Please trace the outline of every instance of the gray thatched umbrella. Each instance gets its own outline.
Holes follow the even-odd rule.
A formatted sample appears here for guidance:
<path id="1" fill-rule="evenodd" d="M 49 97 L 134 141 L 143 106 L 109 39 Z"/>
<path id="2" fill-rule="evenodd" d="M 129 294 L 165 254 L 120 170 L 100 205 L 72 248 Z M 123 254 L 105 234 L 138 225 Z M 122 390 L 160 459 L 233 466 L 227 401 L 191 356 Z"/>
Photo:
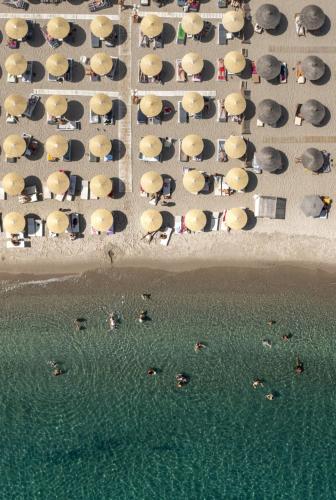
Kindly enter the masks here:
<path id="1" fill-rule="evenodd" d="M 269 125 L 275 125 L 281 117 L 281 107 L 276 101 L 269 99 L 264 99 L 258 104 L 257 109 L 257 115 L 260 121 Z"/>
<path id="2" fill-rule="evenodd" d="M 302 156 L 302 163 L 304 167 L 310 170 L 315 172 L 317 171 L 323 166 L 324 162 L 324 158 L 323 153 L 319 150 L 315 148 L 309 148 L 304 151 L 304 152 Z"/>
<path id="3" fill-rule="evenodd" d="M 280 152 L 272 147 L 264 147 L 256 154 L 257 164 L 264 170 L 268 172 L 273 172 L 280 169 L 282 165 L 281 155 Z"/>
<path id="4" fill-rule="evenodd" d="M 321 78 L 324 74 L 325 72 L 325 64 L 322 59 L 316 56 L 307 56 L 302 62 L 302 69 L 304 73 L 304 76 L 309 80 L 317 80 Z"/>
<path id="5" fill-rule="evenodd" d="M 321 28 L 325 22 L 326 17 L 322 9 L 315 5 L 308 5 L 302 9 L 300 15 L 301 21 L 304 27 L 308 30 L 312 31 L 317 30 Z"/>
<path id="6" fill-rule="evenodd" d="M 303 103 L 300 110 L 300 114 L 304 120 L 314 125 L 317 125 L 321 123 L 324 117 L 326 112 L 325 108 L 318 100 L 310 99 Z"/>
<path id="7" fill-rule="evenodd" d="M 276 28 L 280 24 L 281 15 L 278 9 L 275 5 L 271 4 L 263 4 L 257 9 L 256 14 L 256 20 L 259 25 L 266 30 L 271 30 Z"/>
<path id="8" fill-rule="evenodd" d="M 308 195 L 310 196 L 305 196 L 301 204 L 301 209 L 305 214 L 308 217 L 317 217 L 320 215 L 324 205 L 321 199 L 318 195 Z"/>
<path id="9" fill-rule="evenodd" d="M 267 80 L 272 80 L 279 76 L 281 68 L 281 64 L 275 56 L 269 55 L 264 55 L 258 59 L 256 65 L 257 69 L 257 73 L 262 77 Z"/>

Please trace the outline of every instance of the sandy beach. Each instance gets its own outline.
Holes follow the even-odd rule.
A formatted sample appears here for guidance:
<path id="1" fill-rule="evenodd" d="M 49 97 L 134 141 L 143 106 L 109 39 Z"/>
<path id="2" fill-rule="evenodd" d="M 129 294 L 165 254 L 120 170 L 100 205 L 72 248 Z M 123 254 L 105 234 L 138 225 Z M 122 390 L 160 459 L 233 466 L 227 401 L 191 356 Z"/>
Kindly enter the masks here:
<path id="1" fill-rule="evenodd" d="M 242 45 L 239 39 L 229 40 L 227 47 L 217 45 L 218 16 L 226 10 L 217 8 L 216 2 L 201 3 L 200 15 L 215 25 L 208 40 L 203 42 L 187 39 L 186 45 L 177 45 L 175 41 L 179 18 L 173 16 L 183 11 L 172 2 L 160 10 L 155 3 L 140 10 L 140 15 L 155 11 L 163 18 L 165 47 L 154 52 L 164 60 L 163 84 L 138 84 L 138 61 L 153 49 L 139 48 L 139 24 L 131 24 L 131 9 L 121 10 L 116 5 L 98 13 L 114 16 L 119 36 L 116 47 L 101 49 L 120 59 L 116 80 L 112 82 L 105 78 L 92 84 L 79 59 L 84 55 L 91 58 L 94 53 L 90 42 L 89 19 L 76 19 L 76 13 L 90 14 L 86 5 L 63 4 L 53 7 L 32 3 L 25 15 L 36 13 L 73 16 L 76 29 L 73 44 L 64 43 L 55 51 L 75 60 L 74 81 L 60 84 L 48 82 L 44 67 L 47 57 L 54 52 L 43 40 L 39 27 L 35 27 L 32 41 L 22 43 L 20 49 L 26 59 L 36 61 L 33 84 L 11 84 L 6 82 L 5 58 L 15 52 L 7 47 L 5 33 L 0 48 L 2 64 L 1 83 L 4 97 L 14 92 L 28 97 L 33 91 L 42 96 L 33 119 L 20 118 L 18 124 L 7 124 L 4 110 L 0 116 L 0 144 L 8 134 L 30 133 L 40 142 L 35 159 L 20 158 L 16 164 L 7 164 L 2 150 L 3 174 L 14 171 L 22 174 L 28 183 L 41 184 L 52 171 L 64 169 L 86 180 L 103 173 L 113 179 L 114 196 L 105 199 L 64 201 L 45 200 L 31 205 L 20 205 L 16 196 L 0 202 L 2 215 L 15 210 L 27 215 L 33 213 L 45 220 L 49 212 L 61 208 L 80 213 L 84 222 L 83 237 L 71 242 L 68 236 L 32 238 L 27 249 L 6 249 L 5 234 L 1 233 L 0 272 L 40 272 L 77 271 L 113 265 L 157 266 L 173 271 L 191 260 L 203 266 L 233 263 L 248 265 L 254 262 L 269 265 L 273 262 L 323 267 L 335 264 L 336 256 L 333 234 L 336 228 L 336 214 L 332 206 L 328 219 L 307 218 L 299 208 L 304 195 L 318 194 L 333 197 L 334 170 L 317 176 L 295 164 L 294 159 L 310 146 L 335 154 L 335 104 L 329 96 L 335 76 L 332 66 L 335 51 L 333 11 L 325 0 L 319 4 L 328 17 L 323 34 L 297 38 L 293 15 L 307 4 L 301 1 L 294 5 L 278 5 L 283 17 L 278 35 L 252 33 L 251 43 Z M 217 123 L 217 100 L 240 90 L 241 78 L 233 75 L 226 82 L 216 81 L 216 61 L 229 50 L 248 50 L 248 59 L 255 60 L 265 54 L 272 54 L 288 64 L 288 83 L 274 85 L 262 79 L 260 84 L 252 83 L 250 76 L 246 75 L 247 89 L 250 93 L 246 113 L 250 123 L 248 159 L 267 144 L 281 150 L 284 167 L 280 173 L 272 174 L 265 172 L 257 175 L 248 169 L 249 183 L 245 192 L 226 197 L 217 197 L 212 193 L 196 196 L 186 192 L 182 183 L 182 165 L 178 160 L 178 146 L 176 142 L 164 155 L 162 163 L 146 163 L 138 160 L 138 144 L 141 137 L 152 134 L 177 140 L 191 132 L 202 135 L 205 142 L 204 160 L 200 163 L 192 162 L 188 165 L 211 174 L 220 173 L 225 175 L 231 167 L 243 164 L 238 159 L 219 164 L 216 160 L 216 140 L 240 133 L 240 126 L 234 122 Z M 249 220 L 244 231 L 208 231 L 192 234 L 173 234 L 169 246 L 164 248 L 157 239 L 149 245 L 141 239 L 144 233 L 140 226 L 140 214 L 150 206 L 147 199 L 140 197 L 140 179 L 143 173 L 153 169 L 174 180 L 171 206 L 158 207 L 163 216 L 164 225 L 174 226 L 174 215 L 184 215 L 190 207 L 205 210 L 209 219 L 212 212 L 237 207 L 247 208 Z M 48 136 L 56 133 L 56 127 L 47 124 L 44 102 L 53 89 L 65 95 L 70 103 L 66 118 L 81 121 L 81 130 L 62 132 L 73 144 L 73 162 L 47 162 L 43 146 Z M 162 97 L 174 111 L 160 125 L 136 125 L 136 105 L 131 103 L 131 92 L 136 89 L 140 92 L 164 93 Z M 181 96 L 175 95 L 190 90 L 212 93 L 212 100 L 207 118 L 202 120 L 191 119 L 189 124 L 178 124 L 177 107 Z M 92 92 L 114 92 L 118 110 L 115 124 L 108 127 L 89 124 L 89 100 Z M 178 83 L 175 79 L 175 60 L 190 51 L 199 52 L 205 59 L 204 81 L 199 83 Z M 308 55 L 318 55 L 327 64 L 326 74 L 320 85 L 308 81 L 303 85 L 297 84 L 293 67 Z M 286 216 L 284 220 L 256 219 L 253 214 L 255 194 L 286 197 Z M 310 98 L 318 99 L 328 109 L 323 126 L 315 127 L 304 121 L 301 127 L 294 126 L 295 106 Z M 98 133 L 105 133 L 113 140 L 114 160 L 109 163 L 88 161 L 88 140 Z M 256 127 L 256 105 L 267 96 L 282 105 L 282 117 L 278 127 Z M 90 234 L 90 214 L 98 207 L 113 211 L 116 233 L 112 236 Z M 255 10 L 263 3 L 259 0 L 251 5 L 252 23 Z M 0 29 L 3 34 L 6 20 L 0 15 Z M 21 13 L 3 6 L 2 13 Z M 46 20 L 36 19 L 37 24 L 44 25 Z M 250 22 L 246 29 L 254 29 Z"/>

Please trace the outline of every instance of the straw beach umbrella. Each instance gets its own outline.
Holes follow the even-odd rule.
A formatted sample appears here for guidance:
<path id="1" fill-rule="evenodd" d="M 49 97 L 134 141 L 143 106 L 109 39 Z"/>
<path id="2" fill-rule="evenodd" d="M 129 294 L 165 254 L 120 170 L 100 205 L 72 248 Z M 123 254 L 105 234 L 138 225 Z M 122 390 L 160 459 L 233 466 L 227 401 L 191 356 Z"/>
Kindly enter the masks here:
<path id="1" fill-rule="evenodd" d="M 245 210 L 240 208 L 232 208 L 227 211 L 225 219 L 225 222 L 228 227 L 235 230 L 239 230 L 245 227 L 247 223 L 247 215 Z"/>
<path id="2" fill-rule="evenodd" d="M 59 211 L 54 211 L 49 214 L 46 221 L 46 224 L 49 230 L 50 231 L 57 234 L 64 233 L 68 227 L 69 225 L 69 219 L 67 215 L 63 212 Z"/>
<path id="3" fill-rule="evenodd" d="M 194 52 L 190 52 L 183 56 L 181 63 L 183 70 L 188 74 L 192 75 L 199 74 L 202 70 L 204 65 L 204 61 L 200 54 Z"/>
<path id="4" fill-rule="evenodd" d="M 108 196 L 111 194 L 113 187 L 112 180 L 106 176 L 104 175 L 97 175 L 92 178 L 90 182 L 90 190 L 95 196 L 99 198 L 103 198 Z"/>
<path id="5" fill-rule="evenodd" d="M 63 194 L 68 190 L 70 183 L 69 178 L 64 172 L 56 171 L 49 175 L 47 181 L 47 186 L 50 192 L 55 194 L 58 195 Z"/>
<path id="6" fill-rule="evenodd" d="M 196 170 L 190 170 L 184 174 L 183 179 L 183 185 L 185 189 L 189 192 L 193 194 L 200 192 L 204 188 L 205 182 L 205 180 L 204 176 L 200 171 Z"/>
<path id="7" fill-rule="evenodd" d="M 312 99 L 305 101 L 301 107 L 300 114 L 304 120 L 314 125 L 317 125 L 321 123 L 325 116 L 325 108 L 319 101 Z"/>
<path id="8" fill-rule="evenodd" d="M 59 117 L 65 114 L 67 110 L 68 106 L 67 100 L 64 96 L 60 95 L 51 95 L 51 96 L 47 98 L 45 105 L 48 114 L 55 117 Z"/>
<path id="9" fill-rule="evenodd" d="M 323 153 L 319 150 L 315 148 L 307 148 L 302 155 L 302 163 L 305 168 L 314 172 L 318 171 L 323 165 L 324 163 L 324 157 Z"/>
<path id="10" fill-rule="evenodd" d="M 17 117 L 22 115 L 26 109 L 27 107 L 27 99 L 21 95 L 19 94 L 11 94 L 5 99 L 4 104 L 5 111 L 9 114 Z"/>
<path id="11" fill-rule="evenodd" d="M 105 232 L 112 228 L 113 224 L 113 216 L 111 212 L 105 209 L 96 209 L 91 215 L 91 226 L 96 229 L 96 230 L 101 232 Z"/>
<path id="12" fill-rule="evenodd" d="M 245 169 L 239 167 L 235 167 L 230 170 L 225 177 L 225 181 L 229 186 L 231 188 L 235 190 L 241 190 L 245 189 L 248 184 L 249 180 L 249 179 L 248 175 Z"/>
<path id="13" fill-rule="evenodd" d="M 8 37 L 13 39 L 16 40 L 21 40 L 27 35 L 28 31 L 28 25 L 26 20 L 22 19 L 12 18 L 7 21 L 5 25 L 5 32 Z"/>
<path id="14" fill-rule="evenodd" d="M 89 149 L 91 153 L 95 156 L 99 158 L 103 158 L 111 152 L 111 141 L 107 136 L 103 135 L 97 135 L 95 136 L 89 140 Z"/>
<path id="15" fill-rule="evenodd" d="M 112 33 L 113 29 L 113 25 L 112 20 L 107 17 L 102 15 L 98 15 L 91 21 L 90 25 L 90 29 L 93 34 L 94 35 L 99 38 L 103 39 L 107 37 Z"/>
<path id="16" fill-rule="evenodd" d="M 264 147 L 256 154 L 257 164 L 264 170 L 268 172 L 273 172 L 280 169 L 282 165 L 282 160 L 281 155 L 279 151 L 272 147 Z"/>
<path id="17" fill-rule="evenodd" d="M 15 172 L 12 172 L 5 175 L 2 180 L 2 183 L 4 191 L 8 194 L 14 196 L 21 194 L 24 189 L 25 185 L 25 182 L 23 177 L 19 174 Z"/>
<path id="18" fill-rule="evenodd" d="M 301 204 L 301 209 L 307 217 L 317 217 L 320 215 L 324 205 L 320 197 L 316 195 L 307 195 L 309 196 L 305 196 Z"/>
<path id="19" fill-rule="evenodd" d="M 326 17 L 322 9 L 315 5 L 306 5 L 302 10 L 300 14 L 300 18 L 303 25 L 307 30 L 312 31 L 320 29 L 324 25 Z"/>
<path id="20" fill-rule="evenodd" d="M 244 139 L 240 136 L 235 136 L 231 135 L 225 142 L 224 147 L 224 149 L 226 153 L 230 158 L 237 159 L 241 158 L 246 152 L 246 143 Z"/>
<path id="21" fill-rule="evenodd" d="M 227 70 L 232 73 L 237 74 L 243 71 L 246 65 L 246 60 L 242 53 L 237 51 L 230 51 L 225 55 L 224 60 L 224 64 Z"/>
<path id="22" fill-rule="evenodd" d="M 160 17 L 156 15 L 152 14 L 153 15 L 145 15 L 142 20 L 140 25 L 140 29 L 142 33 L 150 38 L 153 38 L 158 36 L 162 33 L 163 29 L 163 23 Z"/>
<path id="23" fill-rule="evenodd" d="M 157 136 L 151 135 L 147 135 L 140 140 L 139 145 L 139 151 L 145 156 L 150 158 L 154 158 L 156 157 L 161 153 L 162 149 L 162 141 Z"/>
<path id="24" fill-rule="evenodd" d="M 187 155 L 191 157 L 193 157 L 197 156 L 201 154 L 204 148 L 204 144 L 203 140 L 199 135 L 193 134 L 189 134 L 183 138 L 181 145 L 182 151 Z"/>
<path id="25" fill-rule="evenodd" d="M 7 214 L 4 217 L 3 221 L 4 231 L 10 233 L 10 234 L 14 234 L 22 232 L 24 229 L 26 224 L 24 216 L 22 214 L 15 212 L 11 212 Z"/>
<path id="26" fill-rule="evenodd" d="M 279 120 L 282 114 L 281 110 L 281 106 L 275 101 L 270 99 L 264 99 L 258 104 L 257 109 L 257 115 L 260 121 L 269 125 L 274 126 Z"/>
<path id="27" fill-rule="evenodd" d="M 52 75 L 56 77 L 59 77 L 63 75 L 67 72 L 69 64 L 68 61 L 65 57 L 58 53 L 57 53 L 48 57 L 46 64 L 47 71 Z"/>
<path id="28" fill-rule="evenodd" d="M 27 62 L 25 58 L 19 53 L 18 53 L 8 56 L 5 62 L 5 68 L 7 72 L 11 75 L 17 76 L 21 75 L 26 71 L 27 67 Z"/>
<path id="29" fill-rule="evenodd" d="M 272 80 L 279 76 L 281 69 L 281 64 L 279 60 L 275 57 L 271 55 L 265 55 L 260 57 L 257 61 L 256 65 L 257 71 L 260 75 L 260 76 L 266 80 Z"/>
<path id="30" fill-rule="evenodd" d="M 99 76 L 103 76 L 107 74 L 111 71 L 113 64 L 112 58 L 107 54 L 105 52 L 102 52 L 94 54 L 90 60 L 90 66 L 93 72 Z"/>
<path id="31" fill-rule="evenodd" d="M 154 54 L 148 54 L 142 58 L 140 62 L 140 68 L 143 74 L 150 77 L 153 77 L 159 74 L 162 70 L 163 64 L 161 58 L 157 56 Z"/>
<path id="32" fill-rule="evenodd" d="M 48 137 L 45 144 L 45 149 L 48 155 L 49 154 L 51 157 L 56 158 L 61 158 L 67 153 L 69 145 L 68 144 L 68 140 L 63 136 L 59 134 L 55 134 L 53 135 Z"/>
<path id="33" fill-rule="evenodd" d="M 204 99 L 202 95 L 197 92 L 188 92 L 183 96 L 182 101 L 182 105 L 184 109 L 187 113 L 194 114 L 198 113 L 202 111 L 204 107 Z"/>
<path id="34" fill-rule="evenodd" d="M 100 115 L 104 115 L 110 112 L 113 104 L 111 98 L 107 95 L 103 93 L 99 93 L 90 98 L 90 108 L 95 114 Z"/>
<path id="35" fill-rule="evenodd" d="M 231 93 L 225 98 L 224 105 L 229 115 L 239 115 L 243 113 L 245 111 L 246 107 L 246 101 L 242 94 L 240 93 Z"/>
<path id="36" fill-rule="evenodd" d="M 204 228 L 207 222 L 205 213 L 203 211 L 196 209 L 191 209 L 186 213 L 185 218 L 185 224 L 187 228 L 191 231 L 196 232 L 202 231 Z"/>
<path id="37" fill-rule="evenodd" d="M 311 81 L 318 80 L 324 75 L 325 71 L 325 64 L 322 59 L 316 56 L 308 56 L 302 61 L 301 65 L 304 75 L 307 79 Z"/>
<path id="38" fill-rule="evenodd" d="M 200 15 L 196 13 L 187 13 L 183 16 L 181 24 L 183 29 L 186 34 L 193 35 L 199 34 L 202 30 L 204 25 L 204 23 Z"/>
<path id="39" fill-rule="evenodd" d="M 142 188 L 146 193 L 153 194 L 159 192 L 162 188 L 163 184 L 163 180 L 161 176 L 161 175 L 154 171 L 149 171 L 142 175 L 140 182 L 140 184 Z"/>
<path id="40" fill-rule="evenodd" d="M 140 220 L 141 225 L 146 232 L 151 233 L 156 231 L 160 229 L 163 223 L 163 219 L 161 213 L 153 209 L 149 209 L 142 213 Z"/>
<path id="41" fill-rule="evenodd" d="M 256 14 L 256 18 L 257 24 L 266 30 L 272 30 L 276 28 L 279 24 L 281 19 L 281 15 L 278 9 L 275 5 L 271 4 L 263 4 L 257 9 Z"/>
<path id="42" fill-rule="evenodd" d="M 161 98 L 157 96 L 152 94 L 149 94 L 141 98 L 140 104 L 140 108 L 144 115 L 150 118 L 150 117 L 154 117 L 160 114 L 162 110 L 163 106 L 163 104 Z"/>
<path id="43" fill-rule="evenodd" d="M 55 39 L 62 40 L 68 36 L 70 32 L 70 25 L 68 21 L 61 17 L 53 17 L 48 21 L 47 26 L 47 31 L 49 36 Z"/>
<path id="44" fill-rule="evenodd" d="M 240 31 L 241 31 L 244 26 L 245 22 L 245 17 L 244 12 L 240 9 L 236 10 L 232 10 L 225 13 L 222 17 L 222 23 L 224 27 L 228 32 L 232 33 L 236 33 Z"/>
<path id="45" fill-rule="evenodd" d="M 6 137 L 3 143 L 3 149 L 5 153 L 8 158 L 17 158 L 23 155 L 26 150 L 27 146 L 26 142 L 21 136 L 14 134 L 13 134 Z"/>

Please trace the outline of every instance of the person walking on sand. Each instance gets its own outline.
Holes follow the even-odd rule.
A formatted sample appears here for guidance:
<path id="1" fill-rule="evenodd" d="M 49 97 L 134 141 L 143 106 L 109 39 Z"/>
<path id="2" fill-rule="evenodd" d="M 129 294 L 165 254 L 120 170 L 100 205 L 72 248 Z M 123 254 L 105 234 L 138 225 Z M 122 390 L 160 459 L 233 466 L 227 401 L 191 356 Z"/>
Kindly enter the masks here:
<path id="1" fill-rule="evenodd" d="M 120 6 L 121 10 L 125 10 L 126 9 L 125 4 L 125 0 L 118 0 L 118 5 Z"/>

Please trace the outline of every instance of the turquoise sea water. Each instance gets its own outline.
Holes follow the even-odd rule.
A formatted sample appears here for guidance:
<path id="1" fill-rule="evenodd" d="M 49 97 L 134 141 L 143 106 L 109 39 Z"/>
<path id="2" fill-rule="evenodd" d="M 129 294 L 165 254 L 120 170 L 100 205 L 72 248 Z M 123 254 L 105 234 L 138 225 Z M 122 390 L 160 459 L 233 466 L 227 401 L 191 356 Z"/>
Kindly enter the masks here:
<path id="1" fill-rule="evenodd" d="M 321 289 L 311 277 L 308 286 L 296 286 L 294 277 L 287 288 L 257 276 L 253 282 L 228 280 L 219 272 L 204 272 L 196 281 L 192 275 L 148 278 L 120 272 L 110 275 L 36 284 L 2 284 L 0 326 L 1 345 L 0 356 L 1 389 L 0 406 L 0 498 L 9 499 L 287 499 L 332 499 L 336 497 L 336 467 L 334 458 L 336 401 L 335 394 L 335 304 L 333 278 Z M 122 321 L 117 331 L 109 333 L 105 317 L 112 310 L 121 312 Z M 52 377 L 47 360 L 58 360 L 67 373 L 60 377 Z M 175 374 L 183 371 L 190 376 L 190 384 L 180 390 L 175 385 Z M 302 376 L 295 376 L 293 369 L 298 352 L 306 368 Z M 79 332 L 73 329 L 73 319 L 81 316 L 87 319 L 87 328 Z M 136 317 L 139 310 L 146 307 L 152 320 L 140 325 Z M 265 387 L 253 391 L 250 383 L 255 376 L 265 379 Z M 193 346 L 198 339 L 207 344 L 207 349 L 195 354 Z M 156 377 L 146 377 L 146 369 L 152 366 L 160 370 Z M 273 402 L 263 397 L 270 389 L 279 395 Z M 139 293 L 150 290 L 153 298 L 145 303 Z M 293 335 L 290 342 L 284 344 L 280 338 L 285 332 Z M 272 339 L 272 349 L 263 348 L 262 338 Z M 271 328 L 265 323 L 271 318 L 277 321 Z"/>

